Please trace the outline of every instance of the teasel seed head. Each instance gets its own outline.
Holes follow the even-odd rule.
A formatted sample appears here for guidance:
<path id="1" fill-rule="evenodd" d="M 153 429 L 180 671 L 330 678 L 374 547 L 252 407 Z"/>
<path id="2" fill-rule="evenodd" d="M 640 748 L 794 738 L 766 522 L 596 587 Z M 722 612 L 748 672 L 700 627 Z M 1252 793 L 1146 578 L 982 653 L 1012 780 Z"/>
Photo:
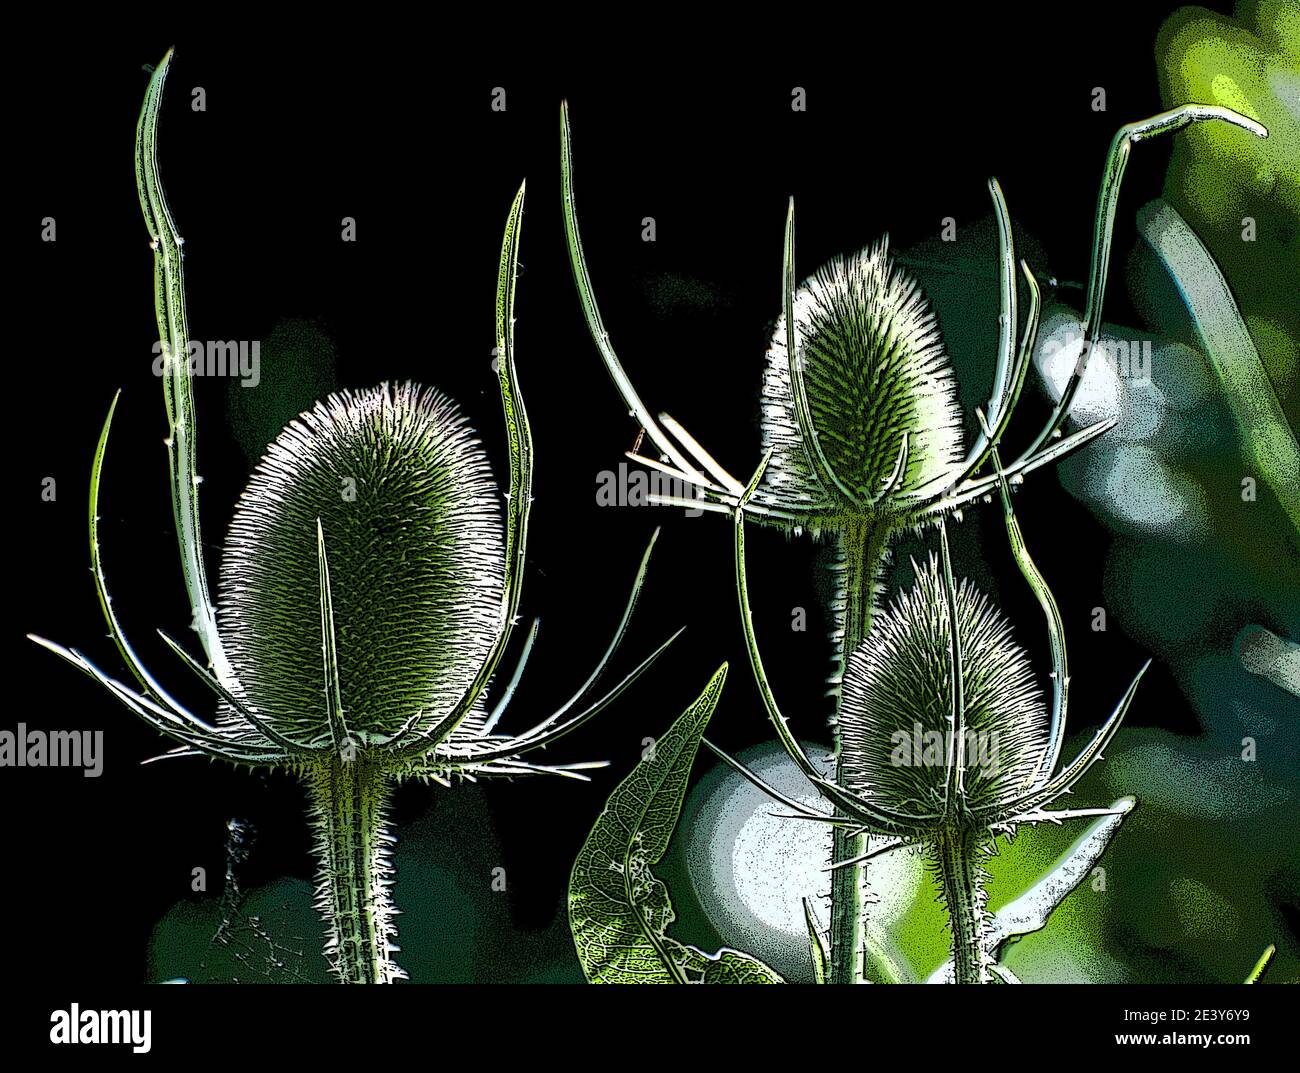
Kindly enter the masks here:
<path id="1" fill-rule="evenodd" d="M 800 517 L 803 527 L 815 530 L 843 529 L 846 518 L 863 517 L 869 520 L 907 513 L 904 496 L 954 469 L 961 459 L 961 423 L 953 377 L 934 314 L 916 282 L 890 260 L 886 238 L 873 247 L 829 261 L 796 290 L 794 306 L 798 348 L 813 429 L 836 483 L 828 487 L 811 460 L 812 446 L 804 442 L 791 385 L 785 316 L 779 319 L 767 357 L 762 389 L 763 448 L 773 452 L 764 483 L 754 499 Z"/>
<path id="2" fill-rule="evenodd" d="M 964 739 L 954 751 L 951 741 L 953 694 L 950 616 L 939 559 L 932 555 L 924 566 L 916 566 L 916 585 L 877 615 L 870 635 L 848 658 L 839 717 L 842 783 L 850 790 L 890 810 L 915 814 L 942 809 L 950 759 L 960 755 L 966 763 L 955 817 L 1017 797 L 1032 782 L 1048 748 L 1048 715 L 1027 655 L 1014 641 L 1009 621 L 966 580 L 953 590 L 963 666 Z"/>
<path id="3" fill-rule="evenodd" d="M 451 708 L 473 679 L 494 640 L 504 582 L 504 543 L 497 491 L 483 447 L 451 399 L 413 384 L 381 385 L 367 391 L 333 394 L 291 423 L 270 446 L 239 500 L 222 561 L 219 618 L 244 700 L 276 731 L 299 744 L 318 745 L 329 738 L 319 605 L 318 518 L 328 550 L 340 683 L 347 726 L 361 745 L 393 736 L 420 710 L 433 716 Z"/>

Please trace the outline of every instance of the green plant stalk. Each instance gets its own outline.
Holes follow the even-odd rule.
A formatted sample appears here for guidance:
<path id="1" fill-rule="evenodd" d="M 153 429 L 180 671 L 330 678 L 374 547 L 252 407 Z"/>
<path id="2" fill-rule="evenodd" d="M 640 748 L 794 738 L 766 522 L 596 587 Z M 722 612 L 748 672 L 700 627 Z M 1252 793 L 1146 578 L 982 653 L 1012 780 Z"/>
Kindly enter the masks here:
<path id="1" fill-rule="evenodd" d="M 844 601 L 839 673 L 843 675 L 849 655 L 868 635 L 875 604 L 876 584 L 883 565 L 889 532 L 888 524 L 872 525 L 860 519 L 839 533 L 841 584 Z M 863 863 L 833 871 L 831 890 L 830 959 L 828 982 L 836 984 L 861 983 L 866 977 L 867 865 Z M 838 826 L 833 829 L 832 861 L 848 860 L 862 855 L 866 849 L 866 838 Z M 835 729 L 836 782 L 843 785 L 839 766 L 838 698 Z"/>
<path id="2" fill-rule="evenodd" d="M 393 875 L 386 848 L 392 843 L 385 815 L 390 785 L 381 768 L 360 758 L 349 760 L 337 755 L 310 767 L 306 778 L 319 862 L 317 906 L 328 923 L 326 950 L 337 978 L 344 983 L 370 984 L 391 982 L 398 972 L 390 957 L 395 930 L 391 922 L 393 913 L 388 894 Z"/>
<path id="3" fill-rule="evenodd" d="M 933 858 L 948 917 L 951 934 L 955 983 L 961 984 L 981 984 L 990 980 L 984 951 L 985 905 L 987 898 L 983 883 L 983 873 L 980 867 L 976 832 L 968 829 L 948 827 L 942 830 L 933 849 Z"/>

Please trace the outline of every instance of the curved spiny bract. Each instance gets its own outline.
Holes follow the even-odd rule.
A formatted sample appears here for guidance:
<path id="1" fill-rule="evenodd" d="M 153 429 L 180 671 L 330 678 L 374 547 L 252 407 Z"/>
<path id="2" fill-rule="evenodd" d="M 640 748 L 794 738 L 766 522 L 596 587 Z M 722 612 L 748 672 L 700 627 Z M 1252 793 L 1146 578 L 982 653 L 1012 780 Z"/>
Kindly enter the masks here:
<path id="1" fill-rule="evenodd" d="M 964 741 L 952 743 L 953 677 L 950 671 L 951 627 L 939 561 L 933 556 L 917 570 L 916 585 L 876 616 L 870 636 L 849 655 L 839 715 L 841 784 L 863 798 L 910 812 L 938 811 L 943 807 L 951 762 L 964 760 L 965 774 L 953 817 L 958 824 L 985 826 L 971 814 L 1013 799 L 1035 777 L 1048 747 L 1048 715 L 1027 654 L 1013 641 L 1011 625 L 987 599 L 964 580 L 954 592 L 963 666 Z"/>
<path id="2" fill-rule="evenodd" d="M 961 431 L 955 384 L 934 314 L 916 283 L 889 259 L 886 239 L 871 248 L 828 262 L 795 292 L 794 309 L 799 366 L 804 380 L 812 429 L 833 479 L 830 485 L 820 477 L 801 428 L 792 387 L 785 315 L 781 314 L 768 352 L 762 387 L 762 433 L 764 450 L 772 450 L 772 462 L 754 500 L 800 518 L 805 529 L 842 530 L 854 519 L 885 522 L 889 527 L 909 521 L 904 495 L 951 472 L 961 457 Z"/>
<path id="3" fill-rule="evenodd" d="M 494 641 L 504 575 L 504 548 L 497 492 L 484 449 L 454 404 L 436 390 L 383 384 L 367 391 L 332 395 L 290 424 L 271 445 L 239 501 L 222 561 L 219 622 L 245 701 L 274 729 L 302 745 L 319 745 L 331 739 L 321 660 L 321 622 L 310 610 L 319 605 L 317 519 L 327 544 L 344 721 L 359 745 L 382 742 L 399 733 L 421 711 L 423 726 L 436 722 L 461 697 Z"/>

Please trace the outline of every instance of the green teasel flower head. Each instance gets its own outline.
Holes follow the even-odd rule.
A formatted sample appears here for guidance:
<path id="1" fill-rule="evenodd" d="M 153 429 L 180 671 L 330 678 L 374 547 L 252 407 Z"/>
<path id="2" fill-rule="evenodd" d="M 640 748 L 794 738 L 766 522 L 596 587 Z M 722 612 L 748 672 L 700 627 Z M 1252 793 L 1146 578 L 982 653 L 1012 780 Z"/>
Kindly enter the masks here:
<path id="1" fill-rule="evenodd" d="M 953 812 L 956 822 L 973 820 L 1031 785 L 1049 747 L 1049 715 L 1026 652 L 1013 640 L 1011 623 L 967 581 L 958 582 L 953 594 L 955 607 L 951 616 L 938 556 L 931 555 L 924 567 L 913 562 L 916 584 L 875 617 L 870 634 L 848 658 L 839 713 L 840 783 L 862 798 L 921 813 L 941 810 L 948 789 L 951 749 L 961 749 L 965 771 Z M 954 679 L 949 669 L 954 617 L 962 646 L 964 735 L 962 741 L 953 741 Z"/>
<path id="2" fill-rule="evenodd" d="M 602 698 L 590 699 L 626 629 L 648 565 L 648 548 L 612 643 L 580 689 L 556 711 L 517 735 L 496 731 L 533 648 L 539 623 L 528 632 L 515 669 L 489 711 L 486 693 L 518 623 L 532 486 L 532 439 L 515 367 L 514 304 L 525 187 L 521 185 L 507 216 L 496 283 L 496 367 L 510 460 L 508 492 L 500 496 L 482 446 L 454 404 L 438 391 L 407 383 L 333 395 L 293 420 L 268 449 L 239 502 L 222 562 L 220 616 L 209 594 L 199 521 L 193 386 L 183 355 L 189 352 L 182 247 L 162 186 L 157 157 L 157 129 L 170 52 L 151 75 L 136 137 L 136 183 L 155 261 L 156 311 L 162 350 L 173 510 L 193 622 L 207 665 L 164 634 L 165 642 L 219 699 L 217 721 L 210 724 L 170 695 L 140 660 L 118 622 L 100 558 L 98 501 L 104 460 L 117 399 L 109 409 L 92 464 L 89 513 L 92 571 L 109 632 L 137 684 L 131 687 L 108 676 L 79 651 L 33 638 L 99 682 L 152 726 L 178 743 L 166 756 L 208 756 L 247 765 L 290 768 L 311 778 L 357 760 L 382 779 L 551 773 L 581 778 L 590 764 L 543 766 L 522 759 L 602 711 L 664 651 L 671 637 Z"/>
<path id="3" fill-rule="evenodd" d="M 1040 696 L 1028 658 L 1012 638 L 1009 624 L 970 584 L 954 582 L 946 525 L 939 519 L 940 556 L 917 568 L 915 585 L 875 617 L 872 630 L 849 652 L 840 695 L 836 772 L 831 778 L 808 757 L 776 701 L 759 653 L 749 601 L 745 547 L 746 501 L 761 486 L 767 457 L 743 493 L 734 518 L 737 590 L 751 666 L 770 720 L 787 754 L 833 810 L 822 811 L 780 794 L 720 750 L 713 750 L 790 811 L 793 818 L 830 824 L 837 832 L 836 846 L 870 835 L 864 850 L 832 861 L 831 870 L 841 876 L 882 854 L 910 846 L 925 854 L 936 876 L 952 933 L 954 977 L 959 982 L 985 982 L 996 970 L 982 864 L 998 834 L 1011 835 L 1019 825 L 1124 815 L 1134 804 L 1127 797 L 1108 808 L 1049 808 L 1076 787 L 1115 736 L 1150 661 L 1138 673 L 1110 717 L 1071 762 L 1060 766 L 1069 682 L 1062 621 L 1055 600 L 1028 552 L 1012 508 L 1009 482 L 995 448 L 992 455 L 1012 552 L 1046 616 L 1052 660 L 1050 705 Z"/>
<path id="4" fill-rule="evenodd" d="M 157 759 L 199 757 L 292 771 L 306 783 L 318 858 L 317 904 L 327 924 L 325 951 L 342 982 L 390 982 L 404 975 L 392 960 L 395 933 L 387 802 L 393 783 L 410 778 L 449 784 L 451 778 L 547 773 L 580 779 L 600 762 L 550 765 L 531 762 L 530 754 L 581 726 L 620 696 L 671 644 L 674 634 L 601 696 L 596 688 L 626 632 L 655 540 L 651 538 L 614 637 L 598 664 L 568 701 L 527 728 L 508 734 L 497 730 L 533 649 L 539 622 L 528 631 L 514 671 L 487 706 L 489 688 L 518 623 L 532 490 L 533 443 L 515 369 L 515 294 L 525 187 L 521 185 L 507 216 L 497 277 L 495 366 L 509 451 L 509 486 L 503 498 L 495 487 L 484 450 L 451 400 L 433 390 L 406 384 L 331 395 L 289 425 L 270 446 L 239 502 L 222 563 L 220 617 L 209 593 L 198 508 L 193 387 L 189 367 L 182 245 L 162 188 L 157 159 L 157 127 L 170 52 L 152 74 L 137 128 L 135 177 L 155 265 L 155 308 L 162 351 L 173 513 L 192 622 L 207 663 L 164 634 L 162 639 L 217 698 L 217 718 L 211 723 L 173 697 L 141 661 L 119 622 L 101 561 L 98 506 L 103 467 L 117 397 L 109 408 L 92 463 L 89 502 L 90 555 L 95 587 L 108 630 L 135 684 L 114 680 L 81 652 L 32 635 L 33 640 L 91 677 L 176 747 Z"/>
<path id="5" fill-rule="evenodd" d="M 803 773 L 859 832 L 893 840 L 893 845 L 922 842 L 955 830 L 1010 830 L 1020 823 L 1090 814 L 1076 810 L 1050 811 L 1045 807 L 1072 791 L 1115 735 L 1150 661 L 1141 668 L 1110 718 L 1072 762 L 1058 770 L 1066 723 L 1069 677 L 1062 621 L 1053 595 L 1030 556 L 1013 511 L 1008 479 L 995 449 L 993 457 L 1013 557 L 1044 612 L 1052 658 L 1050 705 L 1040 700 L 1029 660 L 1012 638 L 1009 624 L 970 584 L 954 582 L 945 522 L 939 520 L 940 556 L 915 569 L 916 585 L 876 617 L 872 630 L 848 655 L 841 697 L 839 775 L 834 782 L 810 761 L 777 704 L 760 657 L 749 604 L 743 502 L 761 485 L 767 458 L 754 474 L 734 517 L 736 577 L 742 622 L 755 678 L 780 741 Z M 998 758 L 983 771 L 965 759 L 973 748 Z"/>
<path id="6" fill-rule="evenodd" d="M 753 495 L 678 420 L 647 407 L 616 353 L 596 299 L 577 220 L 571 131 L 567 101 L 561 105 L 561 188 L 569 260 L 589 334 L 627 410 L 641 430 L 629 457 L 679 483 L 681 493 L 649 495 L 649 503 L 732 515 L 741 505 L 751 519 L 793 532 L 884 528 L 884 536 L 901 526 L 921 526 L 996 493 L 999 477 L 987 467 L 1018 405 L 1037 334 L 1042 299 L 1038 279 L 1025 260 L 1016 261 L 1010 214 L 997 179 L 988 180 L 998 231 L 999 308 L 988 315 L 998 323 L 989 403 L 975 414 L 986 424 L 963 452 L 951 380 L 932 315 L 912 282 L 888 260 L 886 243 L 827 265 L 800 288 L 796 288 L 794 206 L 791 198 L 785 223 L 781 322 L 769 352 L 763 388 L 763 440 L 772 455 L 772 473 Z M 1219 105 L 1187 104 L 1120 128 L 1111 142 L 1097 199 L 1086 300 L 1083 353 L 1043 426 L 1002 473 L 1016 481 L 1104 434 L 1115 422 L 1101 421 L 1063 437 L 1061 431 L 1102 331 L 1102 312 L 1121 180 L 1135 144 L 1209 120 L 1224 121 L 1264 138 L 1269 133 L 1257 122 Z M 1017 266 L 1029 298 L 1022 319 Z"/>
<path id="7" fill-rule="evenodd" d="M 313 609 L 319 606 L 318 519 L 329 559 L 340 690 L 347 703 L 346 723 L 359 744 L 391 740 L 419 710 L 429 726 L 448 714 L 492 649 L 504 584 L 504 539 L 497 490 L 484 449 L 453 402 L 438 392 L 407 383 L 330 396 L 292 422 L 270 446 L 237 505 L 222 564 L 218 619 L 244 700 L 284 737 L 308 746 L 331 738 L 326 693 L 320 686 L 320 621 Z"/>
<path id="8" fill-rule="evenodd" d="M 1109 146 L 1096 203 L 1084 322 L 1083 360 L 1076 364 L 1046 422 L 1015 459 L 1003 467 L 996 451 L 1018 405 L 1037 334 L 1042 297 L 1037 278 L 1026 262 L 1016 260 L 1009 212 L 996 179 L 988 180 L 998 229 L 998 276 L 997 341 L 988 404 L 974 413 L 980 429 L 963 453 L 943 351 L 923 300 L 901 274 L 889 268 L 886 246 L 831 264 L 797 288 L 793 198 L 786 215 L 781 296 L 783 316 L 768 358 L 763 387 L 764 459 L 749 486 L 741 483 L 672 415 L 648 408 L 624 368 L 600 313 L 577 222 L 571 130 L 567 103 L 561 105 L 561 193 L 570 263 L 588 332 L 627 411 L 640 428 L 629 458 L 674 480 L 682 492 L 650 495 L 649 503 L 728 515 L 735 526 L 737 583 L 752 665 L 769 714 L 786 749 L 838 812 L 819 816 L 786 799 L 795 813 L 836 825 L 836 847 L 870 831 L 898 845 L 927 839 L 934 831 L 934 812 L 886 809 L 828 778 L 807 760 L 777 707 L 753 638 L 744 567 L 744 532 L 747 519 L 782 528 L 790 535 L 831 536 L 836 546 L 833 640 L 840 669 L 869 633 L 877 601 L 879 575 L 898 529 L 938 523 L 946 552 L 945 516 L 960 520 L 962 507 L 1001 491 L 1011 528 L 1008 484 L 1104 434 L 1114 421 L 1099 422 L 1062 438 L 1061 431 L 1100 335 L 1120 184 L 1134 144 L 1205 120 L 1225 121 L 1267 138 L 1261 125 L 1224 107 L 1188 104 L 1120 128 Z M 1020 794 L 971 805 L 992 828 L 1049 818 L 1043 810 L 1095 761 L 1130 701 L 1133 687 L 1093 744 L 1057 773 L 1068 680 L 1060 620 L 1049 592 L 1020 546 L 1018 559 L 1048 615 L 1054 667 L 1048 741 L 1042 765 Z M 861 882 L 849 869 L 866 858 L 838 861 L 832 889 L 833 976 L 842 983 L 858 978 Z M 954 846 L 952 822 L 963 796 L 950 790 L 943 800 L 945 874 L 970 873 L 944 892 L 955 917 L 978 917 L 978 901 L 960 893 L 976 885 L 969 846 Z M 963 729 L 960 625 L 952 626 L 953 728 Z M 984 972 L 967 956 L 957 975 L 967 980 Z M 1022 320 L 1017 262 L 1029 299 Z M 1086 810 L 1057 810 L 1050 819 L 1086 814 Z"/>
<path id="9" fill-rule="evenodd" d="M 655 661 L 676 634 L 597 700 L 591 698 L 628 626 L 654 543 L 646 550 L 618 630 L 597 667 L 569 701 L 525 731 L 509 735 L 496 730 L 531 654 L 539 623 L 528 632 L 515 670 L 489 710 L 486 695 L 518 620 L 531 493 L 532 440 L 514 369 L 513 303 L 524 192 L 522 186 L 508 215 L 498 286 L 498 374 L 512 463 L 504 513 L 484 449 L 454 404 L 438 391 L 404 383 L 333 395 L 293 420 L 268 449 L 237 506 L 222 564 L 220 614 L 209 599 L 198 542 L 197 487 L 192 454 L 179 448 L 195 438 L 188 372 L 180 361 L 165 366 L 173 431 L 173 497 L 195 624 L 208 655 L 208 668 L 164 633 L 163 640 L 218 697 L 218 719 L 210 724 L 171 696 L 140 661 L 117 620 L 100 560 L 98 495 L 116 398 L 105 422 L 92 468 L 90 524 L 94 578 L 111 634 L 140 688 L 116 681 L 78 651 L 36 639 L 93 678 L 178 746 L 165 756 L 206 756 L 254 766 L 284 767 L 332 787 L 343 769 L 365 767 L 378 780 L 415 778 L 447 784 L 451 778 L 548 773 L 580 778 L 594 764 L 541 765 L 523 758 L 595 717 Z M 162 210 L 146 219 L 166 222 L 155 241 L 163 275 L 179 268 L 179 242 Z M 165 339 L 181 330 L 165 308 L 159 323 Z M 143 201 L 161 197 L 161 188 L 146 184 Z"/>
<path id="10" fill-rule="evenodd" d="M 792 304 L 802 385 L 793 382 L 785 312 L 779 318 L 767 356 L 761 395 L 763 448 L 773 453 L 764 482 L 753 499 L 801 520 L 800 525 L 813 530 L 842 528 L 849 517 L 905 519 L 912 511 L 909 494 L 942 480 L 961 461 L 961 417 L 956 398 L 956 386 L 935 316 L 916 282 L 889 258 L 887 238 L 859 253 L 829 261 L 797 290 Z M 801 400 L 806 410 L 806 422 L 800 417 Z M 805 400 L 796 398 L 801 385 Z"/>

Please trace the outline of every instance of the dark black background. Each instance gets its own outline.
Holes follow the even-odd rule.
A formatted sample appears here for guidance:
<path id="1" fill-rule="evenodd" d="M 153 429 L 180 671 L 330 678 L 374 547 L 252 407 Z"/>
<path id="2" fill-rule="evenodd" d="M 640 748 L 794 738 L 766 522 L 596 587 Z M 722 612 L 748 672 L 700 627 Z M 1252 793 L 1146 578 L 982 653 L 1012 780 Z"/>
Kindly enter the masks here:
<path id="1" fill-rule="evenodd" d="M 16 927 L 17 961 L 38 979 L 126 985 L 143 979 L 145 942 L 161 914 L 188 894 L 191 867 L 221 874 L 226 818 L 244 816 L 261 832 L 250 879 L 312 874 L 300 793 L 294 781 L 191 760 L 138 767 L 165 743 L 86 680 L 21 638 L 29 630 L 72 644 L 115 667 L 87 568 L 85 489 L 95 440 L 114 390 L 123 388 L 101 505 L 106 566 L 124 624 L 154 671 L 203 712 L 209 703 L 151 634 L 159 625 L 180 636 L 189 620 L 167 497 L 162 389 L 150 372 L 152 257 L 133 188 L 132 141 L 148 65 L 177 44 L 161 129 L 162 174 L 185 245 L 191 332 L 195 338 L 260 339 L 285 316 L 315 319 L 337 345 L 339 387 L 405 377 L 435 384 L 461 401 L 504 475 L 504 436 L 490 367 L 496 266 L 504 217 L 521 179 L 528 177 L 518 309 L 518 373 L 533 425 L 537 467 L 524 613 L 544 618 L 538 649 L 515 708 L 519 726 L 568 695 L 604 647 L 650 529 L 665 526 L 623 665 L 682 623 L 689 631 L 639 687 L 555 756 L 612 760 L 592 786 L 536 780 L 487 788 L 506 856 L 521 943 L 560 913 L 568 867 L 608 792 L 725 658 L 734 668 L 712 735 L 736 748 L 767 738 L 735 619 L 728 527 L 718 517 L 596 507 L 596 474 L 617 466 L 636 435 L 587 337 L 565 256 L 559 194 L 558 102 L 572 103 L 579 212 L 590 267 L 613 342 L 650 407 L 669 409 L 739 476 L 758 460 L 756 387 L 779 294 L 785 199 L 797 198 L 800 273 L 889 233 L 895 249 L 934 237 L 946 215 L 964 227 L 988 216 L 987 176 L 1000 178 L 1017 228 L 1035 236 L 1062 279 L 1084 279 L 1100 166 L 1117 126 L 1159 110 L 1152 48 L 1163 7 L 1088 8 L 1080 17 L 982 13 L 958 20 L 917 12 L 911 25 L 816 26 L 834 56 L 787 46 L 780 24 L 754 21 L 718 50 L 661 26 L 558 49 L 403 26 L 368 41 L 346 33 L 278 40 L 146 32 L 64 45 L 28 65 L 20 96 L 17 236 L 11 247 L 10 419 L 13 483 L 7 636 L 11 690 L 6 723 L 105 730 L 106 772 L 4 770 L 5 918 Z M 1096 636 L 1086 626 L 1100 600 L 1106 533 L 1043 472 L 1018 506 L 1044 572 L 1055 582 L 1072 640 L 1076 729 L 1108 711 L 1143 654 L 1117 630 Z M 830 706 L 819 698 L 829 659 L 808 544 L 761 533 L 752 540 L 751 578 L 770 671 L 804 735 L 817 735 Z M 249 468 L 226 423 L 227 385 L 198 382 L 200 469 L 209 572 L 215 577 L 223 529 Z M 1121 202 L 1116 249 L 1130 245 L 1132 211 L 1160 190 L 1169 147 L 1160 141 L 1135 153 Z M 959 568 L 979 573 L 978 543 L 995 578 L 1011 579 L 998 517 L 975 511 L 962 528 Z M 1133 720 L 1182 728 L 1191 717 L 1170 676 L 1157 664 Z M 1001 596 L 1041 662 L 1035 607 L 1014 583 Z M 656 299 L 671 276 L 697 281 L 712 298 L 702 305 Z M 424 812 L 437 791 L 413 786 L 398 793 L 397 822 Z M 967 412 L 987 393 L 988 371 L 962 388 Z M 1040 422 L 1045 404 L 1031 393 L 1019 433 Z M 1125 320 L 1122 274 L 1107 306 L 1108 319 Z M 788 630 L 794 605 L 810 608 L 807 633 Z M 38 220 L 57 217 L 58 242 L 40 243 Z M 358 242 L 339 241 L 341 217 L 358 219 Z M 807 88 L 808 112 L 790 111 L 791 86 Z M 207 112 L 189 110 L 190 87 L 205 87 Z M 492 87 L 507 88 L 507 112 L 489 110 Z M 1092 87 L 1106 87 L 1108 111 L 1090 109 Z M 641 242 L 642 217 L 656 218 L 657 242 Z M 39 498 L 45 476 L 59 481 L 55 504 Z"/>

